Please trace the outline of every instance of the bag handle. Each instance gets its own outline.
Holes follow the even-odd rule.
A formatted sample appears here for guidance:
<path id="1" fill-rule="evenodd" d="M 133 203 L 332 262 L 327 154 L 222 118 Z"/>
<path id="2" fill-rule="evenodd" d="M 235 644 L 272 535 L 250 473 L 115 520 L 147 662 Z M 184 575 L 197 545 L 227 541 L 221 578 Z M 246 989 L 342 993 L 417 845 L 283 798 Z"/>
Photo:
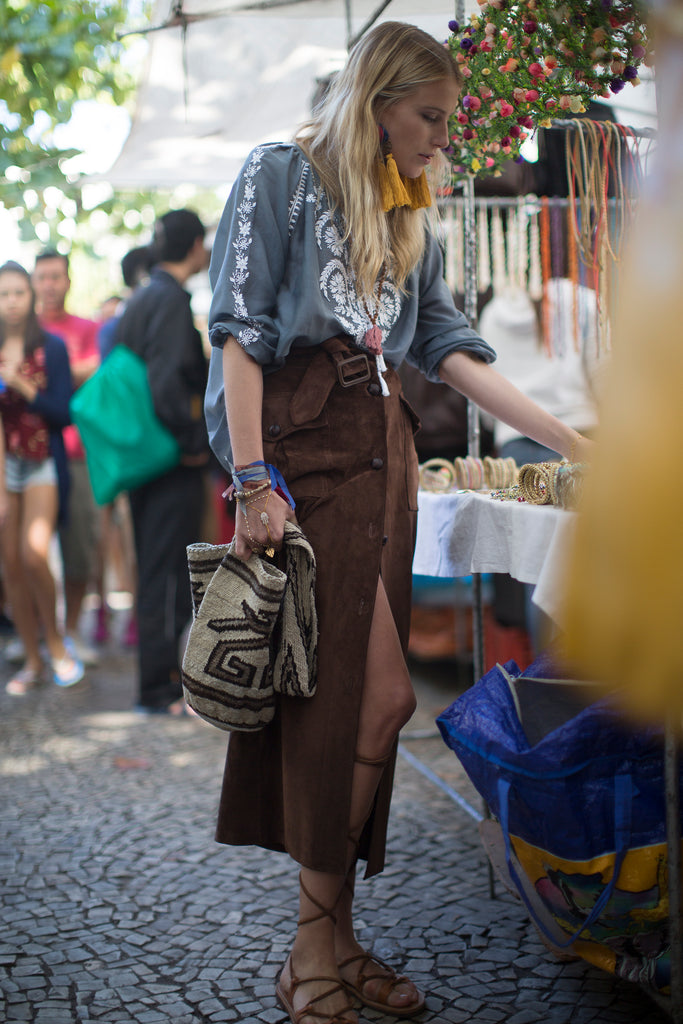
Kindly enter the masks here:
<path id="1" fill-rule="evenodd" d="M 565 941 L 559 942 L 542 921 L 528 898 L 512 860 L 511 840 L 509 830 L 509 792 L 512 785 L 508 779 L 499 778 L 497 787 L 498 791 L 500 811 L 500 822 L 505 844 L 506 863 L 511 877 L 517 886 L 520 896 L 536 925 L 555 947 L 562 949 L 568 948 L 588 929 L 594 924 L 611 898 L 617 882 L 625 856 L 630 846 L 632 799 L 632 781 L 630 775 L 616 775 L 614 781 L 615 861 L 611 879 L 596 901 L 590 913 L 574 934 Z"/>

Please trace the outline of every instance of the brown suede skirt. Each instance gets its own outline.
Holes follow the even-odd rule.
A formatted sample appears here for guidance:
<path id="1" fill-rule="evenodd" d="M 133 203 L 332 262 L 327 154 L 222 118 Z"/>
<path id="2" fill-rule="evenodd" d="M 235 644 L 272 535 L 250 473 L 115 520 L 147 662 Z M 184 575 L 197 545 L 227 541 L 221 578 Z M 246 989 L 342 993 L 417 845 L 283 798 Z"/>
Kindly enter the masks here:
<path id="1" fill-rule="evenodd" d="M 295 349 L 282 369 L 264 377 L 263 422 L 264 459 L 280 468 L 296 504 L 296 517 L 316 553 L 316 600 L 319 628 L 317 692 L 313 698 L 281 698 L 273 723 L 257 733 L 231 733 L 215 837 L 220 843 L 259 846 L 289 853 L 297 862 L 313 870 L 342 874 L 345 869 L 353 768 L 366 655 L 378 579 L 381 575 L 405 652 L 410 624 L 412 559 L 415 540 L 418 469 L 413 437 L 419 422 L 403 398 L 398 375 L 390 368 L 385 375 L 391 396 L 382 396 L 374 361 L 337 337 L 314 349 Z M 387 827 L 396 752 L 381 779 L 374 808 L 361 840 L 361 856 L 368 860 L 367 877 L 383 869 Z"/>

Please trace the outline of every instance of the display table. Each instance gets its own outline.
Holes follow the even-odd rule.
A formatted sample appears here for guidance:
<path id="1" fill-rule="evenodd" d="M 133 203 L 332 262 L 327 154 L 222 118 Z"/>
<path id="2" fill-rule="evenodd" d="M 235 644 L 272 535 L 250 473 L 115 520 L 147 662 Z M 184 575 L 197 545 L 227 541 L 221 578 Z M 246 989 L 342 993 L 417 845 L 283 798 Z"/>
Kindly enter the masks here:
<path id="1" fill-rule="evenodd" d="M 495 500 L 487 492 L 460 491 L 445 493 L 420 491 L 416 549 L 413 564 L 413 572 L 419 575 L 455 578 L 477 573 L 507 573 L 524 583 L 536 584 L 532 600 L 557 623 L 560 615 L 561 591 L 557 584 L 562 575 L 574 518 L 572 513 L 553 506 Z"/>

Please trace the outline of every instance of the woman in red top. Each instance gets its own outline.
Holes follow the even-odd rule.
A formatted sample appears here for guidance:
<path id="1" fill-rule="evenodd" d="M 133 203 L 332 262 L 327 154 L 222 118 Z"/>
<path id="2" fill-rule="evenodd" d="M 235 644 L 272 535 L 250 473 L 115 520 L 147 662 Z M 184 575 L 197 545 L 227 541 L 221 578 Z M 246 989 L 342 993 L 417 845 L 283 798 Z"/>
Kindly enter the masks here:
<path id="1" fill-rule="evenodd" d="M 60 469 L 66 466 L 61 431 L 68 422 L 71 384 L 68 356 L 63 341 L 41 330 L 35 314 L 35 303 L 29 275 L 19 263 L 9 262 L 0 267 L 0 410 L 4 448 L 4 472 L 0 477 L 0 550 L 5 587 L 16 628 L 25 650 L 25 665 L 5 687 L 13 696 L 27 693 L 43 678 L 45 668 L 39 644 L 41 628 L 49 656 L 52 678 L 56 684 L 68 687 L 83 677 L 83 666 L 66 647 L 56 624 L 56 589 L 48 558 L 50 542 L 55 530 L 64 482 Z"/>

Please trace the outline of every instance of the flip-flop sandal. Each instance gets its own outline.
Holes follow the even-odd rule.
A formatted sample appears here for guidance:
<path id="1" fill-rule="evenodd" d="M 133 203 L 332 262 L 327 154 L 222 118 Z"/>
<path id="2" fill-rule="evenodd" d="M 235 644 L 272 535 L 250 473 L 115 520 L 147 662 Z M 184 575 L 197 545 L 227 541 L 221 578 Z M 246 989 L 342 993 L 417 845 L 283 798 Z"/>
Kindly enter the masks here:
<path id="1" fill-rule="evenodd" d="M 42 680 L 42 676 L 40 672 L 30 668 L 26 667 L 21 670 L 7 683 L 5 688 L 7 693 L 14 696 L 21 696 L 25 695 L 37 687 Z"/>
<path id="2" fill-rule="evenodd" d="M 417 998 L 412 1004 L 394 1005 L 386 1000 L 399 984 L 409 983 L 409 979 L 404 976 L 398 976 L 391 966 L 372 954 L 362 953 L 346 959 L 339 964 L 340 973 L 345 967 L 357 962 L 362 962 L 355 983 L 344 981 L 345 988 L 356 997 L 363 1005 L 395 1017 L 408 1018 L 419 1014 L 425 1008 L 425 996 L 418 991 Z M 377 997 L 371 999 L 364 994 L 364 988 L 370 981 L 382 981 Z M 367 966 L 373 963 L 382 968 L 382 973 L 367 973 Z"/>
<path id="3" fill-rule="evenodd" d="M 67 653 L 64 657 L 52 659 L 53 682 L 60 687 L 69 687 L 74 685 L 83 679 L 84 675 L 84 666 L 80 660 Z"/>

